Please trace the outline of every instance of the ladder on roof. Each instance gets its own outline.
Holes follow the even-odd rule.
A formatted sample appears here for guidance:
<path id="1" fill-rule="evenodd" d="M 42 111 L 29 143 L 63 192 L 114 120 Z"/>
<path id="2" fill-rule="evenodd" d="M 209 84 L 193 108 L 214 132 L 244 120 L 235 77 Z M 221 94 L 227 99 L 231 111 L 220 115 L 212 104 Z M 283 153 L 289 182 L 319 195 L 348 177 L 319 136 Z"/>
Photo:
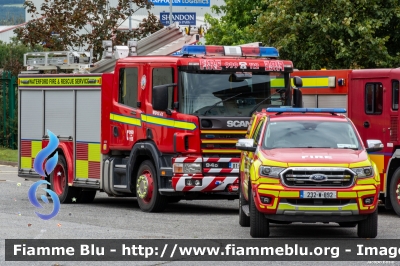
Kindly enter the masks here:
<path id="1" fill-rule="evenodd" d="M 99 61 L 92 65 L 90 60 L 91 56 L 89 52 L 70 52 L 66 51 L 46 52 L 33 52 L 24 54 L 24 66 L 29 70 L 24 73 L 39 73 L 40 71 L 77 70 L 81 70 L 85 72 L 98 73 L 112 72 L 115 66 L 116 60 L 122 57 L 139 55 L 169 55 L 181 49 L 186 44 L 193 44 L 199 41 L 200 36 L 196 27 L 191 27 L 189 33 L 185 33 L 185 27 L 180 27 L 178 22 L 176 22 L 138 41 L 129 41 L 127 46 L 116 46 L 112 47 L 112 41 L 103 41 L 103 46 L 104 50 L 102 60 Z"/>

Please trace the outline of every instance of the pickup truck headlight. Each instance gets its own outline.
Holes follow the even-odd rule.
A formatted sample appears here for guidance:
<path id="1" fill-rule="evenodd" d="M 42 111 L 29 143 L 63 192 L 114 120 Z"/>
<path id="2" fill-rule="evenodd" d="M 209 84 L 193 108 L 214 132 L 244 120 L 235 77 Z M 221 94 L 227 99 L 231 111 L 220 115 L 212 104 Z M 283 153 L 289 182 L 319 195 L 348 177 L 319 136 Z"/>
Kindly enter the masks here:
<path id="1" fill-rule="evenodd" d="M 260 166 L 259 171 L 259 175 L 262 176 L 278 178 L 280 177 L 279 175 L 285 168 L 280 167 L 264 166 Z"/>
<path id="2" fill-rule="evenodd" d="M 374 172 L 372 167 L 362 167 L 358 168 L 352 168 L 352 170 L 356 173 L 358 178 L 365 178 L 372 177 L 374 176 Z"/>
<path id="3" fill-rule="evenodd" d="M 174 163 L 173 167 L 174 171 L 174 173 L 189 174 L 201 173 L 202 171 L 201 163 Z"/>

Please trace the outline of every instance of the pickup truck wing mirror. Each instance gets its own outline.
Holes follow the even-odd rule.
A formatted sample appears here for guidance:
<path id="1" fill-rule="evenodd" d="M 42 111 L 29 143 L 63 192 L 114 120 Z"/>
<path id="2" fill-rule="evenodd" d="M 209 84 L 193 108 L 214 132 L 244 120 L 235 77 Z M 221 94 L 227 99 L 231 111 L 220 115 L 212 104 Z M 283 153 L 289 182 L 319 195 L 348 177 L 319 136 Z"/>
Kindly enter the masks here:
<path id="1" fill-rule="evenodd" d="M 237 143 L 236 144 L 236 148 L 240 150 L 245 151 L 255 152 L 256 148 L 255 144 L 253 139 L 239 139 Z"/>
<path id="2" fill-rule="evenodd" d="M 369 152 L 374 152 L 382 150 L 384 147 L 383 143 L 380 140 L 370 139 L 368 140 L 367 141 L 367 146 L 366 151 Z"/>

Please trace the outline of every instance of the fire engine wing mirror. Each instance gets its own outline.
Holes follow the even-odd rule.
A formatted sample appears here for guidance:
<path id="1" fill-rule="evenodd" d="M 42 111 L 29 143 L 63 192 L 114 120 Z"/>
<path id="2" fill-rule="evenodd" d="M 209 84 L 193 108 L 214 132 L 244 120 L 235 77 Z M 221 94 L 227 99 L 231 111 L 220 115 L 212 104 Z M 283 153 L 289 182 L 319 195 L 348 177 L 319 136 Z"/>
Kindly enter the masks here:
<path id="1" fill-rule="evenodd" d="M 229 82 L 241 82 L 247 79 L 251 79 L 252 77 L 252 75 L 248 73 L 234 73 L 229 76 Z"/>
<path id="2" fill-rule="evenodd" d="M 302 87 L 302 79 L 300 78 L 301 77 L 295 76 L 293 78 L 293 83 L 295 87 L 300 88 Z"/>
<path id="3" fill-rule="evenodd" d="M 255 152 L 256 148 L 255 144 L 253 139 L 239 139 L 237 143 L 236 144 L 236 148 L 239 150 L 246 151 Z"/>
<path id="4" fill-rule="evenodd" d="M 156 86 L 153 87 L 153 92 L 152 90 L 153 96 L 152 104 L 154 110 L 162 111 L 166 111 L 168 108 L 168 102 L 169 96 L 168 91 L 168 87 L 175 86 L 178 84 L 174 83 L 172 84 L 168 84 Z"/>
<path id="5" fill-rule="evenodd" d="M 370 139 L 368 140 L 367 141 L 367 145 L 368 147 L 366 149 L 367 152 L 374 152 L 382 150 L 384 147 L 383 143 L 380 140 Z"/>

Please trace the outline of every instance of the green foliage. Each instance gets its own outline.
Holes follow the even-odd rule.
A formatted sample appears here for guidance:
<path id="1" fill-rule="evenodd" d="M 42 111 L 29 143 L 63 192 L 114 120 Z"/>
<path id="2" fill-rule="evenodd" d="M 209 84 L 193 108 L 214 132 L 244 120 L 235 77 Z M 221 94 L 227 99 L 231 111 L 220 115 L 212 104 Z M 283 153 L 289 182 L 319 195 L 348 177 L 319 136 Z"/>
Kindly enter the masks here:
<path id="1" fill-rule="evenodd" d="M 14 150 L 3 147 L 0 146 L 0 161 L 14 162 L 18 162 L 18 150 Z"/>
<path id="2" fill-rule="evenodd" d="M 220 21 L 206 16 L 211 28 L 206 36 L 207 43 L 220 44 L 240 44 L 259 41 L 268 46 L 278 47 L 281 58 L 292 60 L 296 68 L 303 69 L 315 69 L 326 68 L 330 69 L 355 68 L 398 67 L 400 61 L 400 47 L 398 43 L 400 36 L 400 6 L 398 0 L 337 0 L 327 1 L 305 0 L 301 1 L 291 0 L 268 0 L 243 2 L 243 1 L 226 0 L 226 5 L 220 9 L 226 12 Z M 240 15 L 245 10 L 254 21 L 249 20 L 247 16 Z"/>
<path id="3" fill-rule="evenodd" d="M 12 75 L 17 76 L 23 68 L 23 57 L 25 53 L 35 51 L 43 51 L 43 47 L 37 45 L 33 47 L 27 46 L 21 43 L 20 43 L 15 37 L 11 43 L 5 43 L 0 40 L 0 69 L 3 69 L 12 73 Z"/>
<path id="4" fill-rule="evenodd" d="M 100 59 L 103 50 L 102 45 L 102 40 L 113 40 L 113 45 L 120 45 L 131 39 L 140 39 L 164 27 L 159 20 L 152 14 L 148 12 L 148 17 L 144 19 L 137 29 L 133 29 L 131 32 L 117 30 L 123 21 L 127 20 L 129 16 L 138 10 L 144 8 L 149 10 L 153 4 L 146 0 L 132 0 L 134 8 L 130 9 L 128 0 L 119 0 L 116 6 L 109 6 L 108 0 L 72 0 L 68 1 L 62 0 L 54 0 L 52 1 L 46 1 L 41 5 L 40 10 L 30 1 L 25 1 L 24 5 L 33 19 L 27 23 L 26 27 L 14 30 L 14 31 L 23 44 L 36 45 L 40 45 L 52 51 L 64 51 L 84 47 L 88 51 L 93 48 L 94 60 Z"/>

